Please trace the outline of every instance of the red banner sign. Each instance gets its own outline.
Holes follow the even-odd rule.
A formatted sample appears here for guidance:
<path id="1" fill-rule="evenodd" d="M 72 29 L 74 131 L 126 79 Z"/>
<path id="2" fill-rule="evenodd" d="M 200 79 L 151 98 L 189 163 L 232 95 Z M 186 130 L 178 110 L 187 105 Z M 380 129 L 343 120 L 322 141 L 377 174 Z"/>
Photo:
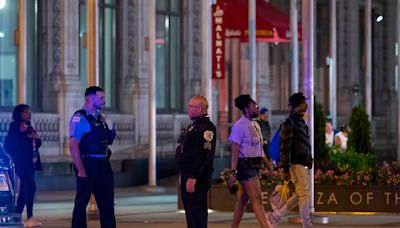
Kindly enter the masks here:
<path id="1" fill-rule="evenodd" d="M 212 79 L 224 79 L 225 71 L 225 35 L 224 16 L 224 12 L 223 5 L 218 2 L 212 6 Z"/>

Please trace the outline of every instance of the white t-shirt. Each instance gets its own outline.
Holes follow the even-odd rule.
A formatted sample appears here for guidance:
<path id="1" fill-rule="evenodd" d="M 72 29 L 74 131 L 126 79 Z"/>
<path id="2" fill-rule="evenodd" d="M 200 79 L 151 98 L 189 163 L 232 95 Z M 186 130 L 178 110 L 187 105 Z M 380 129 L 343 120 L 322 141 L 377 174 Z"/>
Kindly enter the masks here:
<path id="1" fill-rule="evenodd" d="M 229 140 L 236 143 L 240 145 L 240 151 L 239 156 L 240 158 L 251 157 L 263 157 L 264 153 L 262 147 L 262 142 L 263 142 L 261 130 L 259 124 L 255 121 L 251 121 L 245 117 L 243 115 L 234 125 L 231 133 L 229 137 Z"/>
<path id="2" fill-rule="evenodd" d="M 326 138 L 325 144 L 329 145 L 333 145 L 334 137 L 334 133 L 333 130 L 330 134 L 326 133 L 325 134 L 325 140 Z"/>
<path id="3" fill-rule="evenodd" d="M 341 149 L 346 149 L 347 147 L 347 145 L 348 137 L 347 137 L 341 132 L 337 133 L 336 136 L 338 136 L 340 138 L 341 144 Z"/>

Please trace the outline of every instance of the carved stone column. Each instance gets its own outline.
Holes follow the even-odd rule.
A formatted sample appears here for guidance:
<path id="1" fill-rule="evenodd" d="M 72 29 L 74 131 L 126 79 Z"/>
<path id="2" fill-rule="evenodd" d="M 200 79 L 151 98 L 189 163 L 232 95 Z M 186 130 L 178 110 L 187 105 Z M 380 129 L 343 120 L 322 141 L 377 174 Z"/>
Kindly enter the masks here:
<path id="1" fill-rule="evenodd" d="M 149 83 L 148 53 L 145 49 L 145 39 L 148 35 L 147 26 L 147 19 L 144 12 L 147 12 L 147 0 L 140 1 L 136 1 L 137 5 L 138 18 L 137 16 L 138 23 L 135 23 L 138 27 L 135 34 L 132 36 L 135 41 L 135 45 L 137 45 L 137 52 L 138 54 L 133 57 L 137 59 L 138 66 L 137 69 L 137 77 L 135 77 L 134 98 L 134 109 L 136 132 L 136 140 L 139 147 L 143 146 L 148 144 L 148 123 L 149 119 L 148 106 L 148 88 L 149 90 L 148 81 Z"/>
<path id="2" fill-rule="evenodd" d="M 139 58 L 139 53 L 138 51 L 139 47 L 138 26 L 139 28 L 138 19 L 139 13 L 137 1 L 122 0 L 120 3 L 118 10 L 118 16 L 119 26 L 118 30 L 120 35 L 120 38 L 117 43 L 120 53 L 119 57 L 120 61 L 117 62 L 119 71 L 118 74 L 120 78 L 118 87 L 119 88 L 119 108 L 122 113 L 133 113 L 135 104 L 137 103 L 135 98 L 140 91 L 138 86 Z"/>
<path id="3" fill-rule="evenodd" d="M 57 0 L 43 1 L 42 20 L 42 30 L 41 39 L 43 50 L 42 62 L 43 76 L 41 74 L 43 86 L 43 112 L 55 112 L 59 114 L 60 143 L 60 147 L 59 151 L 54 151 L 54 155 L 62 156 L 69 154 L 67 141 L 68 137 L 68 128 L 69 120 L 74 111 L 80 107 L 83 103 L 83 87 L 80 83 L 79 78 L 79 25 L 79 1 Z"/>
<path id="4" fill-rule="evenodd" d="M 201 36 L 196 34 L 201 34 L 201 1 L 193 1 L 187 6 L 191 8 L 192 15 L 187 14 L 185 17 L 192 17 L 192 24 L 184 29 L 188 29 L 184 32 L 194 34 L 191 36 L 192 40 L 186 41 L 192 43 L 192 52 L 188 60 L 192 62 L 192 74 L 188 75 L 189 81 L 189 85 L 186 90 L 187 90 L 187 100 L 184 102 L 187 102 L 191 96 L 200 94 L 201 90 Z"/>

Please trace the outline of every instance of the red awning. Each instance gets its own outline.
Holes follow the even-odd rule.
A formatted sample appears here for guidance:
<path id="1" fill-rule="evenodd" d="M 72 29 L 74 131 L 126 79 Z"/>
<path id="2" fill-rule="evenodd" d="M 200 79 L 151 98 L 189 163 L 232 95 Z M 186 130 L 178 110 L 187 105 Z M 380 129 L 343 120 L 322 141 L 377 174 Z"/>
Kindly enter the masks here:
<path id="1" fill-rule="evenodd" d="M 259 42 L 290 42 L 291 35 L 290 34 L 290 20 L 289 16 L 279 9 L 264 0 L 256 0 L 256 40 Z M 248 0 L 218 0 L 218 4 L 220 4 L 224 10 L 225 38 L 240 38 L 246 42 L 248 38 Z M 301 28 L 299 25 L 298 30 L 300 40 Z"/>

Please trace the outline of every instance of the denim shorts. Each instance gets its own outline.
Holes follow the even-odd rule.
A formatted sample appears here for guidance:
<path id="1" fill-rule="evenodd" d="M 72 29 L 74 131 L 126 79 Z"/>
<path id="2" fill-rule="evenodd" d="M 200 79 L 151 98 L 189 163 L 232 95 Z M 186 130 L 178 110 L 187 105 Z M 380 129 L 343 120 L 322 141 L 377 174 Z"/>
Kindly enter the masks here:
<path id="1" fill-rule="evenodd" d="M 257 179 L 258 177 L 258 170 L 249 168 L 247 161 L 243 158 L 239 158 L 238 161 L 237 169 L 238 171 L 237 175 L 237 179 L 240 183 L 244 183 L 250 180 Z"/>

